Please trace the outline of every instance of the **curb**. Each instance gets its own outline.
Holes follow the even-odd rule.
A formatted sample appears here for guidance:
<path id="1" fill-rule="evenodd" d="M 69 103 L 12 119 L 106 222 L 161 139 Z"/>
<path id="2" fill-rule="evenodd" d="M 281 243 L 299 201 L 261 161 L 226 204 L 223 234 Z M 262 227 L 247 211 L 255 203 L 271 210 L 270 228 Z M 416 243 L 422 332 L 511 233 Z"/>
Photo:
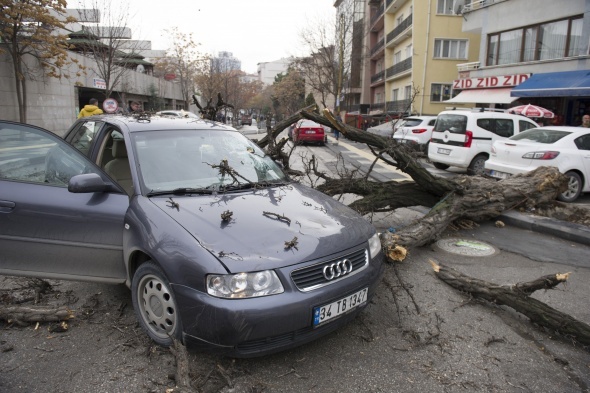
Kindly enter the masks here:
<path id="1" fill-rule="evenodd" d="M 500 215 L 498 219 L 502 220 L 506 224 L 539 233 L 550 235 L 561 238 L 565 240 L 572 241 L 586 245 L 590 245 L 590 227 L 556 219 L 547 217 L 527 215 L 513 211 L 509 211 Z"/>

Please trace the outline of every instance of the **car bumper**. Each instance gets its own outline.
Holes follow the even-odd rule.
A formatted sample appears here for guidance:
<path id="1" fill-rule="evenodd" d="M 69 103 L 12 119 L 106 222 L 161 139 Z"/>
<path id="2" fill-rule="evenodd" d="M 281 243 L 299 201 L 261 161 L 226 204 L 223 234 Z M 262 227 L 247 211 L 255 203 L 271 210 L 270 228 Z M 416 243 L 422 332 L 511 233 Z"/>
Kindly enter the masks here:
<path id="1" fill-rule="evenodd" d="M 474 152 L 468 148 L 450 145 L 441 144 L 437 144 L 430 142 L 428 150 L 428 156 L 431 161 L 448 165 L 465 168 L 469 166 L 472 158 L 475 157 Z"/>
<path id="2" fill-rule="evenodd" d="M 298 139 L 299 142 L 314 143 L 323 143 L 325 140 L 325 136 L 321 134 L 317 134 L 319 135 L 300 135 Z"/>
<path id="3" fill-rule="evenodd" d="M 333 284 L 304 293 L 289 285 L 285 285 L 285 292 L 281 294 L 251 299 L 219 299 L 185 286 L 174 286 L 174 292 L 178 304 L 183 325 L 183 336 L 185 344 L 190 350 L 212 352 L 237 357 L 251 357 L 264 355 L 295 347 L 312 341 L 341 327 L 351 320 L 366 307 L 374 294 L 384 270 L 383 255 L 381 252 L 362 272 Z M 368 295 L 365 303 L 338 317 L 317 327 L 312 326 L 314 307 L 328 304 L 358 291 L 368 286 Z M 281 277 L 285 283 L 285 276 L 281 273 Z"/>

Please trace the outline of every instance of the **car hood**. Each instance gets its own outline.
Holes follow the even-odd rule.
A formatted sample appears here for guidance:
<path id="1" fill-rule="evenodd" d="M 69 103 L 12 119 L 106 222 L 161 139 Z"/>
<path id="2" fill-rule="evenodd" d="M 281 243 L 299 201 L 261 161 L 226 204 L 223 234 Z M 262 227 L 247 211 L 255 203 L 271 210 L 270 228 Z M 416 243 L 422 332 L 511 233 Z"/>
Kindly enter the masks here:
<path id="1" fill-rule="evenodd" d="M 230 272 L 253 271 L 278 268 L 331 255 L 366 242 L 375 231 L 373 226 L 351 209 L 326 195 L 300 184 L 284 186 L 252 191 L 211 195 L 173 196 L 172 200 L 178 204 L 178 208 L 171 205 L 169 197 L 152 197 L 151 201 L 187 231 L 205 248 L 218 258 Z M 232 214 L 227 222 L 221 218 L 223 214 Z M 285 243 L 294 241 L 294 247 L 287 247 Z"/>

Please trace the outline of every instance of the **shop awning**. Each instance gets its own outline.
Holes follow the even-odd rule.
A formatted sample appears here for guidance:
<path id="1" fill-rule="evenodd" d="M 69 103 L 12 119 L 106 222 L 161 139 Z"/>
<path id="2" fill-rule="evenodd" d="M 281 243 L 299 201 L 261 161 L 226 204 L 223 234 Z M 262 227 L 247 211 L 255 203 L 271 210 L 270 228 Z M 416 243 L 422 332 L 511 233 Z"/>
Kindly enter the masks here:
<path id="1" fill-rule="evenodd" d="M 557 72 L 535 74 L 512 90 L 510 94 L 514 97 L 541 97 L 590 96 L 590 70 L 583 70 L 579 71 Z"/>
<path id="2" fill-rule="evenodd" d="M 465 103 L 498 104 L 508 104 L 518 99 L 517 97 L 511 97 L 511 88 L 498 88 L 494 89 L 483 89 L 463 90 L 456 96 L 451 99 L 444 101 L 446 103 Z"/>

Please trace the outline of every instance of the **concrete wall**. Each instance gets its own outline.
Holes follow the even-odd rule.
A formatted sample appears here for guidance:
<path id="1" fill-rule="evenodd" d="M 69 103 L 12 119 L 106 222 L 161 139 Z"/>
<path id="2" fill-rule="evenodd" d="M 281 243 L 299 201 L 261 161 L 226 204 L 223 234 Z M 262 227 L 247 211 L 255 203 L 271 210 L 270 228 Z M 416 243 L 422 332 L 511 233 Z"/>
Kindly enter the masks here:
<path id="1" fill-rule="evenodd" d="M 70 53 L 71 57 L 76 59 L 83 65 L 87 67 L 86 73 L 77 76 L 77 67 L 72 65 L 62 71 L 64 75 L 61 79 L 51 78 L 40 75 L 33 80 L 27 80 L 27 123 L 45 128 L 59 135 L 63 135 L 76 118 L 80 109 L 78 102 L 78 88 L 85 88 L 94 89 L 94 78 L 98 77 L 96 71 L 96 64 L 93 59 L 74 53 Z M 116 89 L 134 96 L 147 96 L 151 83 L 157 88 L 161 96 L 173 102 L 177 100 L 182 102 L 183 98 L 178 84 L 133 71 L 129 71 Z M 10 57 L 6 54 L 0 54 L 0 119 L 15 121 L 19 121 L 17 96 L 12 63 Z M 96 96 L 101 102 L 104 98 L 103 89 L 96 89 Z M 26 62 L 31 69 L 37 68 L 34 60 L 30 59 Z"/>

